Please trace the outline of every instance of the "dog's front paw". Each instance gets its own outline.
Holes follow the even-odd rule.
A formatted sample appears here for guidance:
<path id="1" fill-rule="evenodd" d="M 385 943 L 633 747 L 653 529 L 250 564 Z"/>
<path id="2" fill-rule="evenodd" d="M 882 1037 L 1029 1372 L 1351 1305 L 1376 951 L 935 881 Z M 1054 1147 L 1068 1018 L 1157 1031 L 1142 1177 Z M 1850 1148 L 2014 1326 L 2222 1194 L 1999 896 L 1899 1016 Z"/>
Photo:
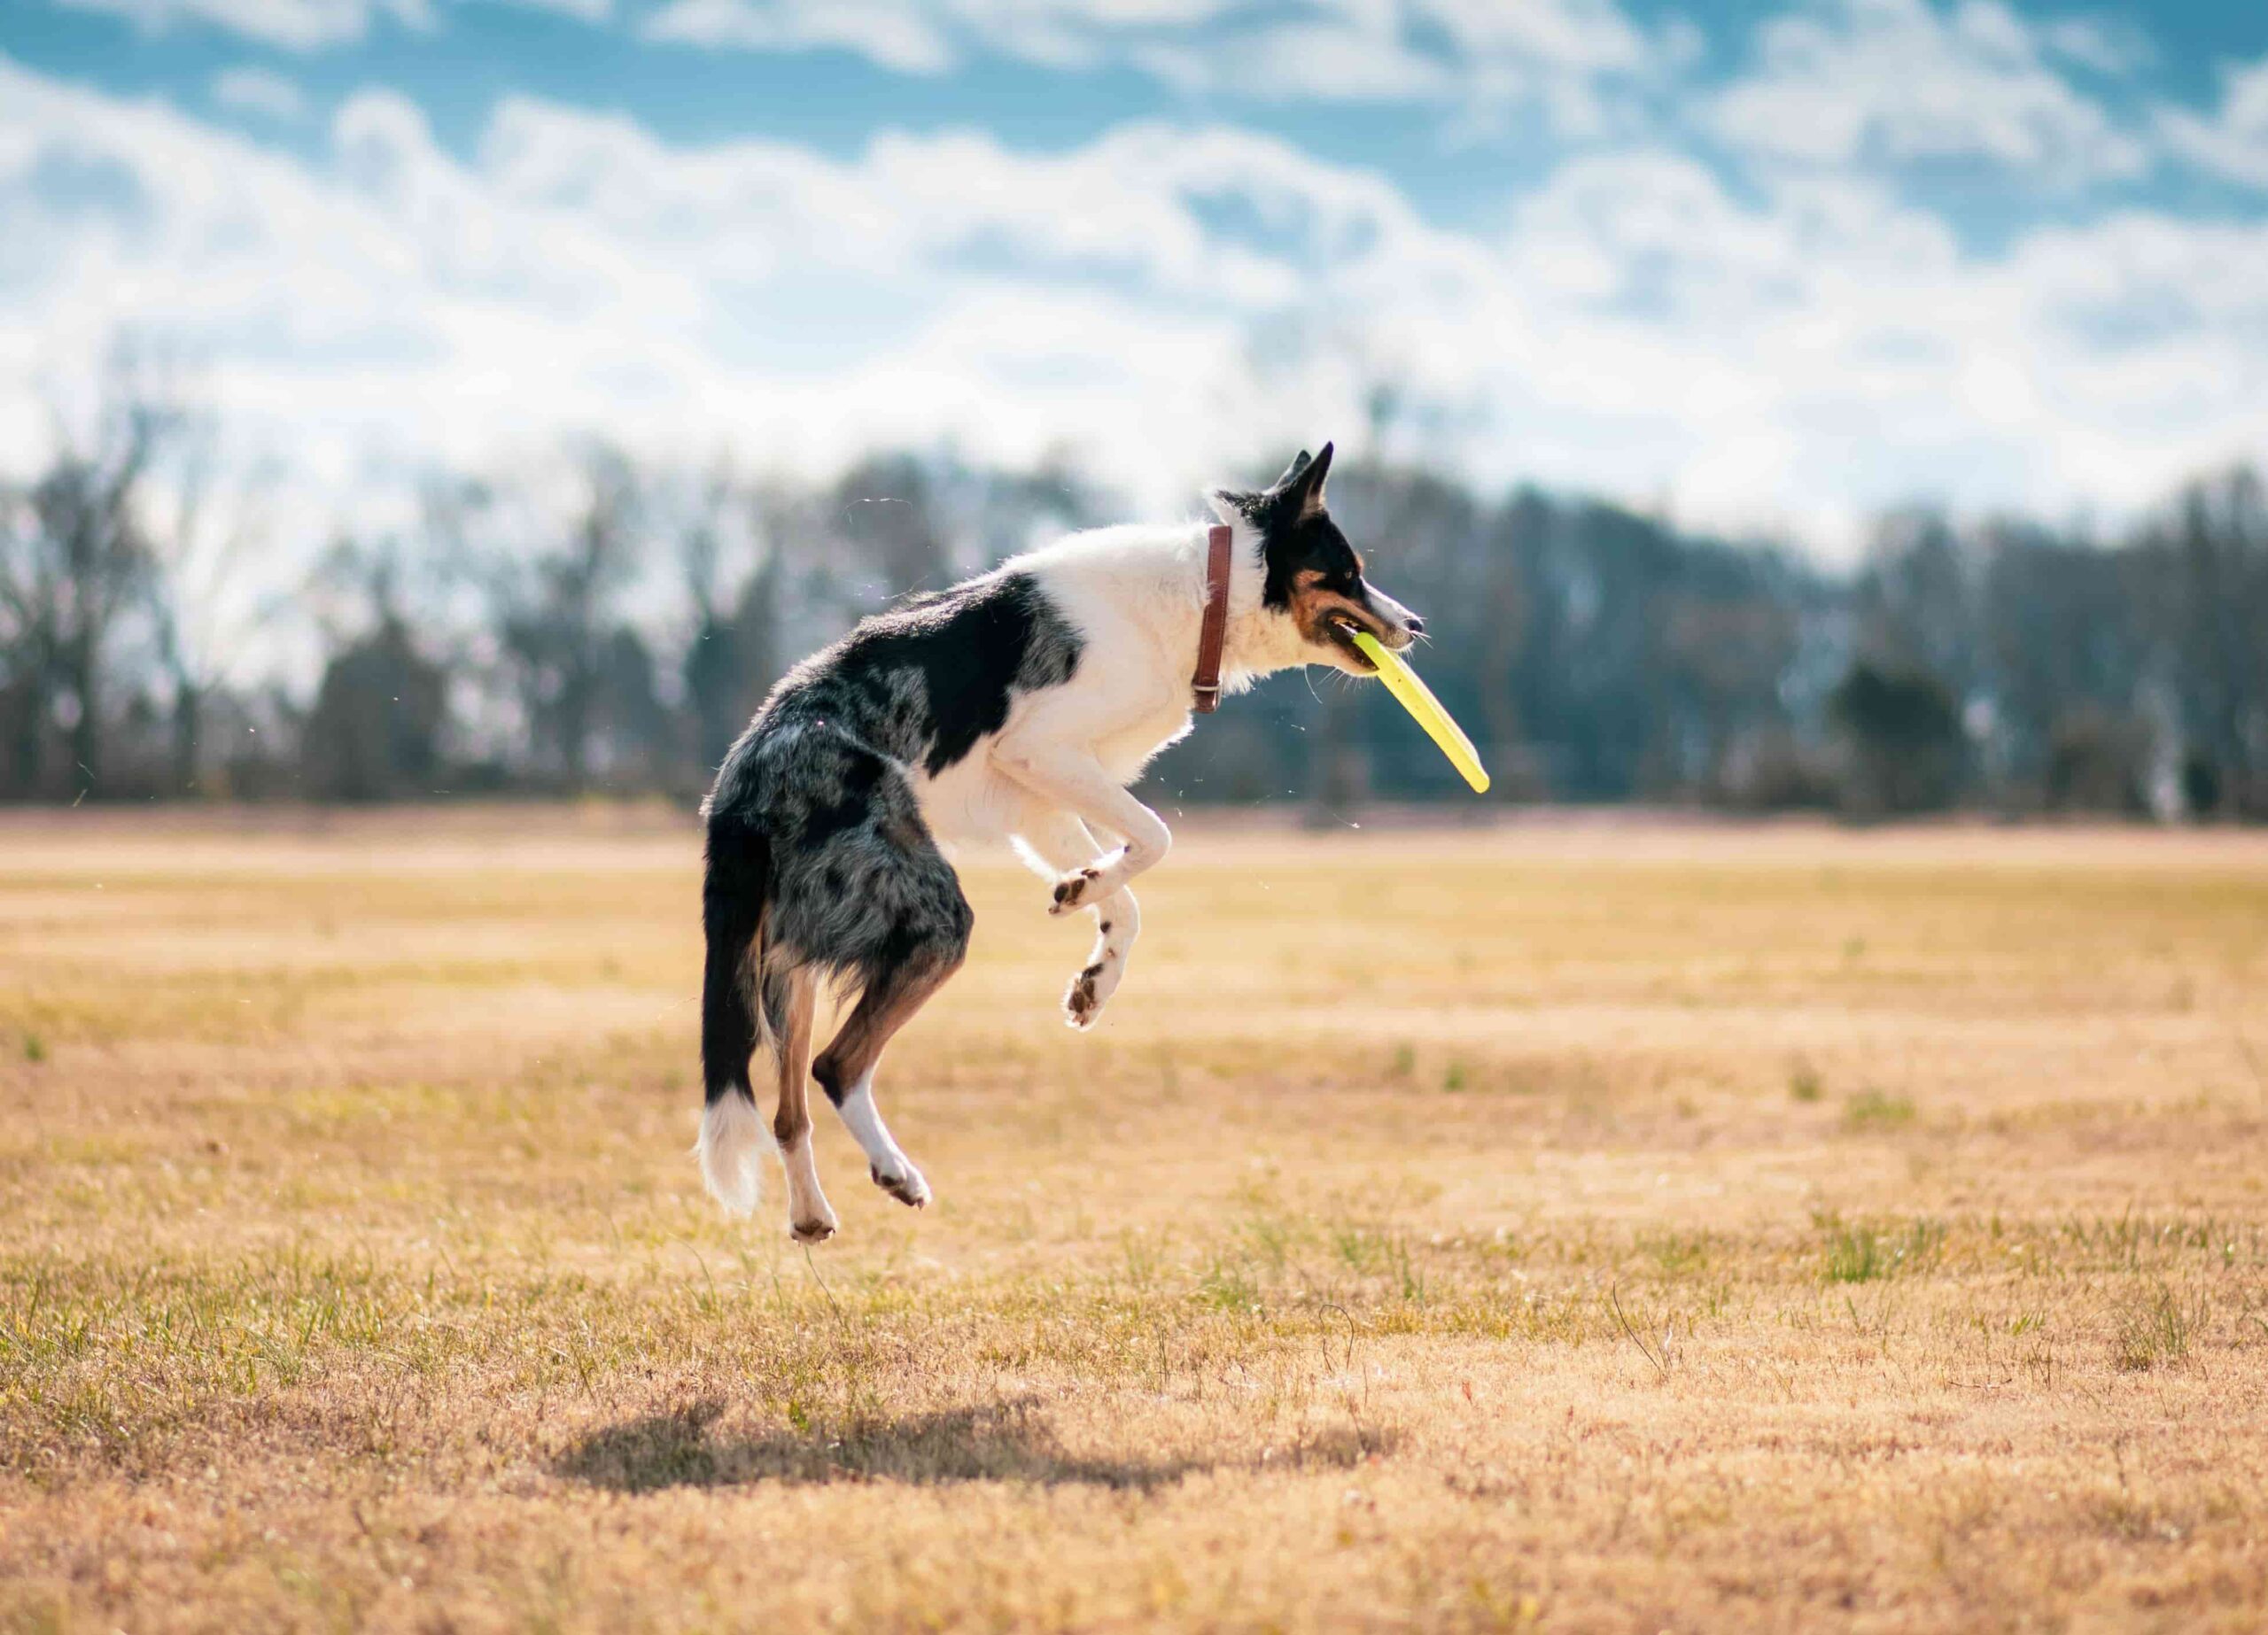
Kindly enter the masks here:
<path id="1" fill-rule="evenodd" d="M 1055 883 L 1050 913 L 1056 915 L 1068 913 L 1091 902 L 1098 900 L 1103 895 L 1095 889 L 1103 872 L 1098 867 L 1088 866 L 1065 875 Z"/>
<path id="2" fill-rule="evenodd" d="M 1087 965 L 1071 980 L 1063 1000 L 1063 1007 L 1068 1024 L 1075 1029 L 1084 1030 L 1091 1027 L 1099 1018 L 1109 991 L 1101 984 L 1107 970 L 1103 963 Z"/>
<path id="3" fill-rule="evenodd" d="M 790 1236 L 796 1243 L 807 1245 L 823 1242 L 832 1237 L 837 1229 L 837 1222 L 831 1210 L 822 1205 L 818 1213 L 807 1220 L 790 1221 Z"/>

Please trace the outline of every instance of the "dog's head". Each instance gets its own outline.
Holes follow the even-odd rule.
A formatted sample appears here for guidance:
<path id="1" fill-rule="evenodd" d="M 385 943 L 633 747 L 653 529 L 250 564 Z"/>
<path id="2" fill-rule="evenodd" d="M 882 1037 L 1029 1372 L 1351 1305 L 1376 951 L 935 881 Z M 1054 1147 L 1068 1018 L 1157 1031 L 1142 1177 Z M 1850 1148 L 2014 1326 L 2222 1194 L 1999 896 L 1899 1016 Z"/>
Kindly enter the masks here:
<path id="1" fill-rule="evenodd" d="M 1352 629 L 1366 632 L 1389 650 L 1405 649 L 1425 629 L 1421 618 L 1366 581 L 1362 560 L 1328 513 L 1324 489 L 1334 450 L 1327 442 L 1317 456 L 1302 451 L 1271 487 L 1258 492 L 1216 490 L 1211 498 L 1225 521 L 1244 520 L 1260 535 L 1265 571 L 1262 608 L 1292 622 L 1301 640 L 1311 647 L 1309 663 L 1328 663 L 1355 674 L 1371 674 L 1376 668 L 1350 639 Z"/>

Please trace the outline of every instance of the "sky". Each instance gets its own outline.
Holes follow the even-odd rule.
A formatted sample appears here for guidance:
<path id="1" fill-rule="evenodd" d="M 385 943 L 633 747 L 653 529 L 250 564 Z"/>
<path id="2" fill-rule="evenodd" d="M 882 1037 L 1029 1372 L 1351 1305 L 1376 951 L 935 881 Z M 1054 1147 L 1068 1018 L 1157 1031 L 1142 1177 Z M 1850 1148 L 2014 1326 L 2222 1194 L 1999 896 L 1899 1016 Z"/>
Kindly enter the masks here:
<path id="1" fill-rule="evenodd" d="M 172 360 L 211 406 L 229 461 L 285 474 L 291 528 L 381 528 L 435 469 L 502 469 L 594 433 L 654 460 L 826 477 L 878 446 L 1085 464 L 1146 515 L 1193 515 L 1200 484 L 1261 474 L 1317 442 L 1449 469 L 1492 492 L 1525 481 L 1619 499 L 1691 525 L 1847 557 L 1881 509 L 1919 500 L 2115 528 L 2201 469 L 2268 455 L 2268 5 L 2254 0 L 2065 7 L 2020 0 L 0 0 L 0 473 L 32 469 L 86 414 L 99 361 L 123 348 Z"/>

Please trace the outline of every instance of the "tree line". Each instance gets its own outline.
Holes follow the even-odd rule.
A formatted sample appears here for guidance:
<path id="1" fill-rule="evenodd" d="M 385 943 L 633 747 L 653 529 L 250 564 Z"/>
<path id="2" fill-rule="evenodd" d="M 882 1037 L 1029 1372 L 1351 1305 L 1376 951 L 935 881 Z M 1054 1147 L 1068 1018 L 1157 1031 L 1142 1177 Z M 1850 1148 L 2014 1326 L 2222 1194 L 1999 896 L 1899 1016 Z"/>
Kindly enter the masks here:
<path id="1" fill-rule="evenodd" d="M 122 393 L 34 478 L 0 487 L 0 799 L 19 802 L 176 799 L 370 802 L 514 794 L 655 794 L 690 801 L 786 665 L 902 593 L 943 585 L 1067 531 L 1122 516 L 1108 491 L 1063 462 L 1021 472 L 977 469 L 948 456 L 879 453 L 825 483 L 751 476 L 725 465 L 656 469 L 599 442 L 576 446 L 542 472 L 431 478 L 396 527 L 341 537 L 309 570 L 276 573 L 253 478 L 219 478 L 206 422 L 154 396 Z M 2268 506 L 2251 469 L 2201 477 L 2116 539 L 2014 518 L 1969 523 L 1922 508 L 1881 518 L 1857 567 L 1831 572 L 1791 549 L 1717 539 L 1609 502 L 1526 490 L 1492 498 L 1441 473 L 1356 459 L 1334 470 L 1332 507 L 1385 585 L 1429 621 L 1420 669 L 1482 746 L 1502 800 L 1689 802 L 1750 810 L 1823 809 L 1862 818 L 1949 809 L 2260 818 L 2268 807 Z M 1315 671 L 1277 677 L 1159 761 L 1150 785 L 1170 803 L 1303 802 L 1317 811 L 1456 794 L 1455 775 L 1373 686 Z"/>

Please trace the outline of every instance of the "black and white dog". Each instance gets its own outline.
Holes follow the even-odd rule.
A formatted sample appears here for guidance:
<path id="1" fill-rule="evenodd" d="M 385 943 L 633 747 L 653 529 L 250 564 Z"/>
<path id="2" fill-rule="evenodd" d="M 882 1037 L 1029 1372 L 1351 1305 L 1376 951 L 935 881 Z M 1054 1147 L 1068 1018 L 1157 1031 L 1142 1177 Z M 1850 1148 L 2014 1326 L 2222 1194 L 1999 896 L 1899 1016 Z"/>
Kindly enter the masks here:
<path id="1" fill-rule="evenodd" d="M 908 1205 L 926 1205 L 930 1187 L 890 1137 L 874 1100 L 874 1070 L 887 1043 L 962 964 L 974 917 L 936 839 L 1006 838 L 1054 884 L 1051 912 L 1094 911 L 1099 939 L 1063 1002 L 1071 1026 L 1091 1027 L 1122 980 L 1140 920 L 1129 882 L 1165 856 L 1168 827 L 1127 789 L 1152 756 L 1191 730 L 1192 678 L 1208 587 L 1207 525 L 1113 527 L 1073 536 L 945 591 L 917 597 L 868 620 L 783 678 L 725 760 L 709 798 L 702 1046 L 707 1103 L 697 1149 L 709 1189 L 735 1213 L 754 1210 L 765 1136 L 750 1088 L 751 1054 L 767 1045 L 777 1073 L 776 1136 L 788 1179 L 790 1231 L 799 1242 L 825 1240 L 837 1226 L 817 1175 L 804 1081 L 815 1076 L 867 1156 L 874 1182 Z M 1365 582 L 1362 562 L 1324 508 L 1328 444 L 1260 492 L 1215 492 L 1211 504 L 1231 531 L 1222 681 L 1232 690 L 1271 671 L 1313 662 L 1371 673 L 1348 632 L 1357 627 L 1397 650 L 1423 631 L 1421 620 Z M 811 1056 L 816 988 L 824 978 L 860 996 L 817 1060 Z"/>

